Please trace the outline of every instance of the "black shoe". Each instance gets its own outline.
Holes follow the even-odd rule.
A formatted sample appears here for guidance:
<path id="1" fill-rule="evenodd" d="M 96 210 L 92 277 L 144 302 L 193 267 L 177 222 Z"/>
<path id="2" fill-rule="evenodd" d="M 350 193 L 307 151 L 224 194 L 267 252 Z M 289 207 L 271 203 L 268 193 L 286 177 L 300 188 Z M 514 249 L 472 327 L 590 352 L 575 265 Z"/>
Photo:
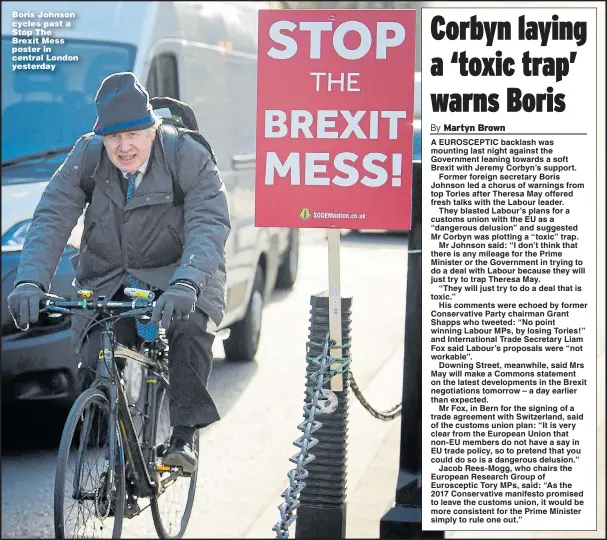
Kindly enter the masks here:
<path id="1" fill-rule="evenodd" d="M 170 447 L 168 449 L 163 459 L 163 465 L 174 467 L 181 467 L 184 473 L 189 474 L 193 473 L 197 467 L 197 458 L 192 448 L 191 444 L 180 439 L 171 439 Z"/>

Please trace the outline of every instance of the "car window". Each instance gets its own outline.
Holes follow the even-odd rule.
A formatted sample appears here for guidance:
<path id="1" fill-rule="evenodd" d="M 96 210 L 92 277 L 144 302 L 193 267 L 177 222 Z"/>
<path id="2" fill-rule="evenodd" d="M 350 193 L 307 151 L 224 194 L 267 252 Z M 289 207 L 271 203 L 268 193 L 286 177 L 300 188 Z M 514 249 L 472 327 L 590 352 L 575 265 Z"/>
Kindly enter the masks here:
<path id="1" fill-rule="evenodd" d="M 154 58 L 151 65 L 146 87 L 150 97 L 170 97 L 175 99 L 179 99 L 179 89 L 177 61 L 174 55 L 170 53 L 162 53 Z"/>

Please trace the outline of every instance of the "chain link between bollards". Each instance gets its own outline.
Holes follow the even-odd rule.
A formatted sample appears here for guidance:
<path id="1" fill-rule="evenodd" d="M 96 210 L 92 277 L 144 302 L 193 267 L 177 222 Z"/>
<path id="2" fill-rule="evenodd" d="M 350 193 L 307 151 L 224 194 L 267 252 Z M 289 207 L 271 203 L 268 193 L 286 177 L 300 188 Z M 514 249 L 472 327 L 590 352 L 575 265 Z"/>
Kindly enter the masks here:
<path id="1" fill-rule="evenodd" d="M 385 411 L 378 411 L 370 405 L 362 393 L 355 380 L 351 371 L 349 377 L 351 388 L 354 394 L 365 409 L 374 417 L 383 421 L 390 421 L 400 416 L 402 411 L 402 402 Z"/>

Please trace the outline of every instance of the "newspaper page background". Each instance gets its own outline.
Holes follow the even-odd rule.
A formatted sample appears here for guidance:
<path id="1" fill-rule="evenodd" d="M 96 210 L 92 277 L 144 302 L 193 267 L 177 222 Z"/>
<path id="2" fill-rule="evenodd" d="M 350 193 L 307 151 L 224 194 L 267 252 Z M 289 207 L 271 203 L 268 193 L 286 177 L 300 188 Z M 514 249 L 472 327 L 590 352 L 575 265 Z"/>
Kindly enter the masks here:
<path id="1" fill-rule="evenodd" d="M 586 422 L 585 459 L 593 460 L 596 454 L 596 470 L 592 464 L 583 464 L 587 470 L 596 475 L 596 490 L 594 478 L 585 483 L 594 492 L 584 497 L 585 503 L 597 508 L 596 531 L 587 530 L 588 526 L 578 527 L 584 531 L 574 530 L 573 526 L 543 527 L 534 526 L 527 516 L 525 522 L 530 528 L 526 529 L 519 524 L 476 524 L 476 531 L 463 529 L 461 522 L 457 527 L 459 531 L 448 531 L 455 527 L 443 525 L 442 530 L 447 530 L 446 538 L 501 537 L 502 538 L 526 537 L 604 537 L 604 218 L 605 218 L 604 118 L 604 4 L 591 2 L 531 3 L 493 2 L 430 3 L 429 7 L 443 7 L 442 13 L 446 21 L 469 21 L 472 14 L 482 21 L 485 10 L 464 11 L 463 7 L 508 7 L 514 13 L 500 20 L 512 21 L 513 36 L 510 41 L 494 41 L 491 47 L 486 46 L 486 41 L 448 40 L 436 41 L 424 51 L 424 45 L 429 43 L 429 21 L 438 12 L 429 8 L 422 11 L 423 26 L 422 58 L 422 91 L 425 96 L 422 117 L 424 138 L 424 285 L 427 297 L 437 293 L 436 284 L 430 285 L 430 250 L 438 243 L 430 239 L 431 225 L 428 218 L 438 215 L 437 206 L 430 207 L 430 182 L 436 180 L 438 172 L 429 172 L 430 163 L 425 160 L 430 156 L 431 124 L 443 125 L 443 123 L 473 125 L 485 123 L 490 125 L 507 125 L 507 131 L 517 132 L 555 133 L 576 131 L 565 127 L 563 129 L 555 129 L 557 113 L 499 113 L 499 114 L 469 115 L 467 113 L 451 114 L 452 113 L 432 114 L 432 107 L 427 94 L 432 93 L 478 92 L 488 94 L 495 91 L 499 95 L 500 111 L 506 111 L 506 87 L 519 87 L 524 93 L 539 93 L 541 87 L 553 86 L 554 94 L 565 92 L 566 100 L 585 99 L 586 95 L 596 95 L 596 253 L 591 245 L 580 251 L 591 265 L 593 275 L 596 255 L 596 274 L 582 282 L 587 291 L 596 288 L 596 329 L 592 328 L 586 338 L 591 334 L 596 341 L 596 402 L 595 399 L 594 381 L 588 381 L 589 387 L 582 390 L 592 404 L 596 403 L 596 449 L 592 447 L 595 432 Z M 597 10 L 590 17 L 585 18 L 591 24 L 589 19 L 596 20 L 595 41 L 590 48 L 578 47 L 573 42 L 551 41 L 543 48 L 538 41 L 517 42 L 518 28 L 515 26 L 520 13 L 527 15 L 526 7 L 539 7 L 538 14 L 527 20 L 548 21 L 558 8 L 561 20 L 578 20 L 575 15 L 563 15 L 568 10 L 589 7 Z M 518 74 L 522 71 L 521 52 L 529 50 L 532 57 L 564 57 L 563 51 L 578 51 L 578 57 L 585 55 L 592 68 L 596 65 L 596 93 L 588 91 L 588 82 L 584 80 L 584 72 L 574 74 L 577 60 L 570 64 L 571 74 L 563 77 L 557 84 L 554 76 L 523 77 Z M 457 72 L 457 66 L 450 63 L 454 51 L 466 51 L 468 57 L 494 57 L 495 51 L 502 50 L 503 56 L 515 58 L 516 75 L 512 77 L 495 77 L 498 87 L 491 87 L 492 82 L 487 82 L 488 77 L 460 77 L 459 73 L 450 80 L 449 75 Z M 424 307 L 424 513 L 430 509 L 430 479 L 427 475 L 430 469 L 434 470 L 436 464 L 430 465 L 430 428 L 427 425 L 430 413 L 437 414 L 430 402 L 430 371 L 436 369 L 430 361 L 429 316 L 427 312 L 431 307 Z M 430 85 L 423 85 L 429 78 L 431 59 L 440 56 L 444 62 L 444 73 L 442 77 L 435 77 L 430 91 Z M 577 163 L 585 154 L 584 145 L 561 148 L 555 154 L 568 155 L 571 163 Z M 584 191 L 584 197 L 588 197 L 588 208 L 590 212 L 595 204 L 595 180 L 589 181 L 592 187 Z M 529 292 L 526 299 L 520 292 L 504 295 L 504 302 L 520 302 L 529 299 Z M 486 293 L 473 298 L 472 293 L 467 293 L 466 300 L 470 302 L 496 300 Z M 554 301 L 558 295 L 560 301 L 567 298 L 566 294 L 548 293 L 546 297 Z M 581 204 L 563 201 L 563 208 L 569 206 L 572 210 Z M 539 515 L 544 524 L 558 516 Z M 492 404 L 509 403 L 502 398 L 492 398 Z M 536 401 L 520 398 L 519 405 L 528 405 Z M 551 365 L 551 361 L 538 356 L 535 360 Z M 442 529 L 424 521 L 424 528 Z M 508 358 L 508 355 L 502 355 L 502 360 L 515 361 L 521 358 Z M 465 133 L 452 133 L 452 138 L 466 136 Z M 594 350 L 594 344 L 587 339 L 583 342 Z M 499 133 L 478 138 L 499 138 Z M 564 249 L 563 258 L 572 258 L 573 249 L 567 256 Z M 556 477 L 556 482 L 565 481 L 571 483 L 571 480 Z M 594 322 L 594 313 L 589 313 L 588 320 Z M 594 75 L 591 73 L 587 76 L 594 84 Z M 574 326 L 571 318 L 564 326 Z M 567 278 L 562 278 L 562 284 L 569 285 Z M 458 16 L 453 8 L 462 8 Z M 575 516 L 565 516 L 570 523 Z M 574 181 L 576 175 L 572 173 L 569 181 Z M 595 155 L 591 147 L 586 153 Z M 554 361 L 565 361 L 565 358 L 555 358 Z M 568 181 L 564 174 L 560 181 Z M 594 112 L 594 103 L 588 108 Z M 575 218 L 584 221 L 584 216 Z M 566 81 L 569 76 L 574 82 Z M 520 8 L 521 13 L 512 8 Z M 586 523 L 594 528 L 594 523 Z M 483 360 L 483 358 L 474 358 L 474 360 Z M 513 517 L 507 512 L 506 517 Z M 561 353 L 561 356 L 572 356 Z"/>

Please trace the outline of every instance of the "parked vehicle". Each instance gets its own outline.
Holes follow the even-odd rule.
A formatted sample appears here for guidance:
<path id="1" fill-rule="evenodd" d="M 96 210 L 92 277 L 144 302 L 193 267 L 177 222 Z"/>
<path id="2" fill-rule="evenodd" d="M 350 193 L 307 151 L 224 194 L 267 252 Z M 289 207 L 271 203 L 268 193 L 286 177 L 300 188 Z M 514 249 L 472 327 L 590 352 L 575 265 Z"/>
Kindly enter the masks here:
<path id="1" fill-rule="evenodd" d="M 257 11 L 265 2 L 53 2 L 2 2 L 2 18 L 2 374 L 3 398 L 21 401 L 45 400 L 72 401 L 76 392 L 77 361 L 71 348 L 69 320 L 51 318 L 23 333 L 15 329 L 5 301 L 12 289 L 23 241 L 37 203 L 49 179 L 79 136 L 92 130 L 96 115 L 94 97 L 102 79 L 115 71 L 133 71 L 153 96 L 170 96 L 189 103 L 197 116 L 200 130 L 213 146 L 227 190 L 232 229 L 226 248 L 227 264 L 227 297 L 225 317 L 219 329 L 210 323 L 210 331 L 231 330 L 224 344 L 227 360 L 252 361 L 257 351 L 264 303 L 275 287 L 291 288 L 296 280 L 298 263 L 298 231 L 279 228 L 258 228 L 254 226 Z M 13 28 L 13 11 L 51 11 L 76 14 L 71 28 L 52 29 L 52 38 L 64 38 L 64 44 L 49 46 L 54 54 L 79 57 L 75 62 L 57 62 L 55 70 L 14 70 Z M 71 299 L 76 295 L 72 283 L 74 273 L 69 260 L 79 247 L 82 224 L 76 225 L 52 281 L 51 292 Z"/>

